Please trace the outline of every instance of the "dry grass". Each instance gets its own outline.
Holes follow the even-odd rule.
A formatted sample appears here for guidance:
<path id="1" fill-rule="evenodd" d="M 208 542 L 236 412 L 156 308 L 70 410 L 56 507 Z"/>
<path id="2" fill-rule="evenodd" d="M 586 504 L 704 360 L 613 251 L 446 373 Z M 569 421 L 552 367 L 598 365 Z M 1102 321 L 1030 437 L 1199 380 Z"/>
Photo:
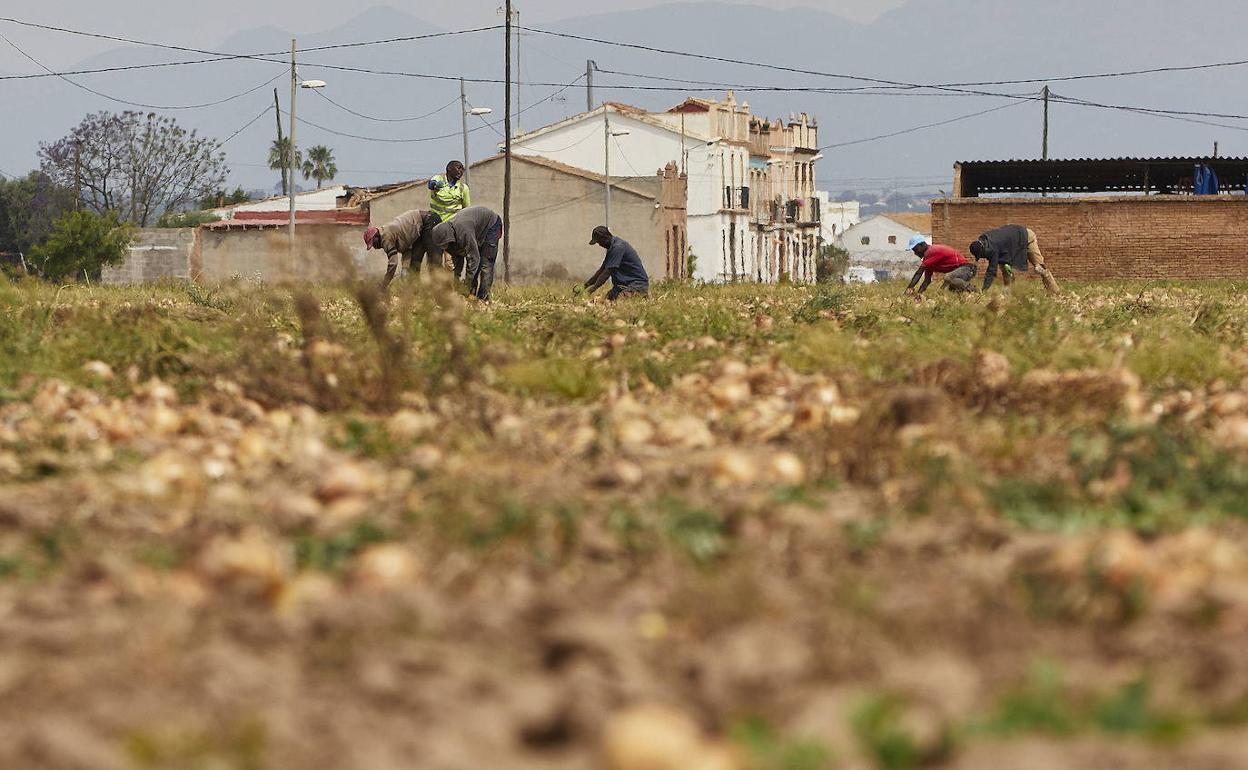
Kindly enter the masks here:
<path id="1" fill-rule="evenodd" d="M 31 768 L 539 767 L 738 768 L 1240 767 L 1248 758 L 1248 528 L 1247 303 L 1234 285 L 1083 285 L 1054 300 L 1023 284 L 1011 295 L 902 300 L 894 287 L 659 287 L 652 300 L 589 305 L 552 286 L 501 290 L 489 308 L 467 303 L 447 285 L 400 285 L 388 300 L 365 288 L 277 288 L 241 282 L 211 289 L 169 285 L 129 289 L 0 285 L 0 766 Z"/>

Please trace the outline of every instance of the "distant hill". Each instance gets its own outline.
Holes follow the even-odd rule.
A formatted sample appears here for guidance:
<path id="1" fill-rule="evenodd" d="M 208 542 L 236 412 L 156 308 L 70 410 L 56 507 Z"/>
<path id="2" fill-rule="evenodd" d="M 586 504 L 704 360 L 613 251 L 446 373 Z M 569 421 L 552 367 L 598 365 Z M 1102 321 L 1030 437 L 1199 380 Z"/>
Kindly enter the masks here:
<path id="1" fill-rule="evenodd" d="M 546 25 L 551 30 L 829 72 L 909 82 L 993 81 L 1240 58 L 1239 0 L 1200 0 L 1183 4 L 1165 0 L 1049 0 L 914 0 L 866 25 L 817 10 L 778 11 L 764 7 L 690 3 L 580 17 Z M 457 76 L 502 78 L 501 40 L 497 32 L 390 45 L 305 53 L 299 73 L 329 81 L 325 95 L 357 112 L 387 119 L 429 114 L 458 96 Z M 1038 156 L 1040 147 L 1041 106 L 1028 102 L 973 120 L 827 151 L 818 171 L 824 189 L 946 189 L 955 159 Z M 169 111 L 185 123 L 215 137 L 226 137 L 271 104 L 276 86 L 284 109 L 289 98 L 288 55 L 290 33 L 266 27 L 243 31 L 207 48 L 241 53 L 274 52 L 274 64 L 249 60 L 82 77 L 82 84 L 135 101 L 160 105 L 185 105 L 215 101 L 273 81 L 248 95 L 206 109 Z M 299 100 L 300 117 L 343 133 L 386 139 L 429 138 L 416 143 L 370 142 L 300 125 L 297 138 L 301 146 L 323 142 L 335 150 L 344 183 L 367 184 L 426 175 L 461 154 L 455 105 L 420 121 L 404 123 L 365 121 L 306 91 Z M 584 73 L 585 59 L 593 58 L 603 70 L 742 85 L 853 88 L 860 81 L 791 74 L 753 67 L 680 58 L 526 33 L 519 49 L 524 81 L 566 84 Z M 1055 157 L 1202 154 L 1218 140 L 1224 154 L 1248 154 L 1248 137 L 1242 129 L 1213 127 L 1129 113 L 1053 104 L 1051 152 Z M 936 96 L 742 92 L 756 112 L 777 116 L 802 111 L 818 116 L 822 142 L 831 144 L 884 134 L 1010 103 L 952 93 Z M 0 81 L 0 94 L 8 104 L 38 104 L 0 129 L 0 168 L 18 174 L 34 166 L 38 142 L 60 137 L 89 110 L 123 108 L 58 80 Z M 1107 81 L 1054 82 L 1056 93 L 1115 103 L 1243 114 L 1236 97 L 1248 87 L 1248 67 Z M 437 25 L 391 8 L 375 8 L 336 29 L 300 38 L 300 47 L 420 34 L 458 25 L 444 14 Z M 228 144 L 234 185 L 269 188 L 277 179 L 265 161 L 276 128 L 271 113 Z M 614 89 L 621 84 L 660 86 L 665 82 L 597 73 L 595 95 L 659 109 L 678 102 L 681 92 Z M 585 93 L 579 84 L 555 100 L 528 109 L 518 122 L 528 129 L 584 109 Z M 83 61 L 82 68 L 199 58 L 192 54 L 128 47 Z M 471 84 L 470 101 L 502 113 L 502 86 Z M 471 125 L 474 157 L 490 154 L 501 134 L 477 122 Z M 452 79 L 367 75 L 321 68 L 318 64 L 441 75 Z M 550 86 L 524 86 L 519 97 L 522 108 L 553 93 Z M 974 86 L 976 90 L 1036 93 L 1041 84 Z M 1212 120 L 1248 128 L 1248 121 Z"/>

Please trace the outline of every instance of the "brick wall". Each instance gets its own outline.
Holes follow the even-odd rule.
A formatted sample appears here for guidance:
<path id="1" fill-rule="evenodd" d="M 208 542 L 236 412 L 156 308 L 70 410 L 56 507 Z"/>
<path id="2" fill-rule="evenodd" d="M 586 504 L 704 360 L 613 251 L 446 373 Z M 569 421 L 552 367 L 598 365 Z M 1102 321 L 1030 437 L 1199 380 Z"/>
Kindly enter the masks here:
<path id="1" fill-rule="evenodd" d="M 933 239 L 967 252 L 968 245 L 984 232 L 1005 224 L 1020 224 L 1034 229 L 1049 266 L 1059 279 L 1169 278 L 1182 279 L 1213 278 L 1248 278 L 1248 255 L 1244 254 L 1248 236 L 1248 196 L 1155 196 L 1070 199 L 948 199 L 932 201 Z"/>
<path id="2" fill-rule="evenodd" d="M 164 278 L 190 279 L 192 254 L 196 246 L 196 228 L 145 228 L 137 231 L 124 260 L 120 265 L 104 267 L 101 277 L 105 284 L 132 284 L 149 282 Z"/>

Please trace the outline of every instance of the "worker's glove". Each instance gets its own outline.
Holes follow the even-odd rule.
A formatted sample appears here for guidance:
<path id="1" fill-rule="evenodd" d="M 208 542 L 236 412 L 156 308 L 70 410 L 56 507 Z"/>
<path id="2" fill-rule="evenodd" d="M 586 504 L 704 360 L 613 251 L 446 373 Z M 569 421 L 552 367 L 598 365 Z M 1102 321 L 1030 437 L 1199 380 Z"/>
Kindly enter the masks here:
<path id="1" fill-rule="evenodd" d="M 437 179 L 430 179 L 428 183 L 428 189 L 435 191 L 441 189 L 447 185 L 444 181 Z"/>

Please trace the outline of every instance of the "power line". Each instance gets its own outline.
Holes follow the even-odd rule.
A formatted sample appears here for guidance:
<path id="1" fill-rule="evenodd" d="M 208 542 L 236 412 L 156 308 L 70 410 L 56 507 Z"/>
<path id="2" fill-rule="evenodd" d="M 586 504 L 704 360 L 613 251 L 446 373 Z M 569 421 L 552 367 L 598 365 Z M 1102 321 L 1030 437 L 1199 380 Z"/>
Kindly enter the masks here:
<path id="1" fill-rule="evenodd" d="M 1248 120 L 1248 116 L 1240 115 L 1180 110 L 1172 110 L 1100 103 L 1066 96 L 1051 94 L 1052 99 L 1059 102 L 1081 106 L 1137 113 L 1187 122 L 1241 131 L 1248 130 L 1248 126 L 1239 126 L 1194 119 L 1201 117 L 1222 118 L 1244 120 Z"/>
<path id="2" fill-rule="evenodd" d="M 42 30 L 125 43 L 140 46 L 234 58 L 250 58 L 285 55 L 286 50 L 251 54 L 227 54 L 184 46 L 154 42 L 25 21 L 9 17 L 0 17 L 0 21 Z M 301 52 L 331 50 L 408 42 L 477 33 L 502 29 L 502 24 L 474 28 L 389 38 L 376 40 L 324 45 L 300 49 Z"/>
<path id="3" fill-rule="evenodd" d="M 297 116 L 295 121 L 338 136 L 365 141 L 402 144 L 420 143 L 441 140 L 461 136 L 461 131 L 437 136 L 403 139 L 372 137 L 348 133 L 317 124 Z M 585 76 L 582 74 L 568 84 L 561 84 L 560 89 L 540 100 L 520 110 L 518 114 L 523 114 L 537 107 L 577 84 Z M 483 125 L 469 129 L 467 133 L 474 133 L 484 128 L 496 128 L 498 122 L 491 123 L 483 121 Z M 288 116 L 288 112 L 282 109 L 281 114 Z"/>
<path id="4" fill-rule="evenodd" d="M 339 103 L 323 93 L 323 89 L 313 89 L 314 93 L 345 112 L 370 121 L 396 123 L 419 121 L 431 117 L 444 111 L 460 100 L 457 98 L 430 112 L 418 116 L 403 118 L 382 118 L 360 113 Z"/>
<path id="5" fill-rule="evenodd" d="M 140 107 L 146 109 L 169 110 L 182 110 L 206 108 L 220 105 L 248 95 L 266 87 L 284 75 L 280 73 L 272 78 L 248 90 L 215 101 L 190 105 L 155 105 L 125 100 L 83 85 L 64 76 L 57 76 L 62 80 L 79 89 L 108 100 L 129 106 Z M 52 70 L 31 55 L 7 37 L 0 33 L 0 38 L 21 55 L 50 74 L 54 74 Z"/>
<path id="6" fill-rule="evenodd" d="M 819 151 L 834 149 L 877 141 L 954 123 L 989 114 L 1020 105 L 1022 101 L 1016 101 L 1011 103 L 937 122 L 920 125 L 897 131 L 880 135 L 827 145 L 820 147 Z M 1026 97 L 1032 101 L 1036 101 L 1039 97 Z"/>
<path id="7" fill-rule="evenodd" d="M 270 104 L 258 115 L 249 121 L 231 134 L 225 139 L 217 143 L 217 148 L 220 148 L 243 132 L 265 116 L 275 108 Z"/>

